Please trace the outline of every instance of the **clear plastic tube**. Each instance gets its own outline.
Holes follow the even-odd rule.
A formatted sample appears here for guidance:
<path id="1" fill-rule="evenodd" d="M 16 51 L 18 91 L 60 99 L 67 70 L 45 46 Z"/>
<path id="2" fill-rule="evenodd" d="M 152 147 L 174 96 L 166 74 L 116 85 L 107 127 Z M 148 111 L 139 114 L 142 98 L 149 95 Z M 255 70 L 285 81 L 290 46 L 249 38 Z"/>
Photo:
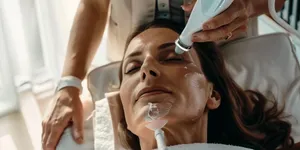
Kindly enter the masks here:
<path id="1" fill-rule="evenodd" d="M 268 6 L 270 14 L 275 21 L 284 28 L 291 34 L 299 38 L 300 40 L 300 33 L 299 33 L 288 24 L 282 19 L 278 16 L 277 17 L 275 6 L 275 0 L 268 0 Z"/>

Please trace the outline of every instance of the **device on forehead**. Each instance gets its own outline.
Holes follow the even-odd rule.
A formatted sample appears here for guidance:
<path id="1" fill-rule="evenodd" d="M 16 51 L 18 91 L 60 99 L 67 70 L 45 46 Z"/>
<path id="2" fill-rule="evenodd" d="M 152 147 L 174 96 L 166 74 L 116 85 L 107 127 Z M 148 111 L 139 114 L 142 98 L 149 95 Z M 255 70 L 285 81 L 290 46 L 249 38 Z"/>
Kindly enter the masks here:
<path id="1" fill-rule="evenodd" d="M 219 14 L 225 10 L 232 4 L 233 0 L 197 0 L 189 18 L 189 19 L 183 31 L 175 43 L 176 45 L 175 51 L 177 54 L 181 54 L 185 52 L 185 51 L 189 51 L 193 43 L 192 40 L 192 34 L 194 33 L 202 30 L 202 26 L 205 22 Z"/>

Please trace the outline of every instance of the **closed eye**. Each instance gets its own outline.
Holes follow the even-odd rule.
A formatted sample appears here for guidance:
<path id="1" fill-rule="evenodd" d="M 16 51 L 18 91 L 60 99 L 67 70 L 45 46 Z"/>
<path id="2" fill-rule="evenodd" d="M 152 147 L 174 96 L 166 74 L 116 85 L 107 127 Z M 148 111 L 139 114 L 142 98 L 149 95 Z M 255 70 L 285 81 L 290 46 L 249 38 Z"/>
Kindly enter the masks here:
<path id="1" fill-rule="evenodd" d="M 183 61 L 183 59 L 178 57 L 173 57 L 175 58 L 170 58 L 163 60 L 166 62 L 178 62 Z"/>
<path id="2" fill-rule="evenodd" d="M 129 69 L 124 73 L 126 74 L 130 74 L 134 73 L 139 70 L 140 70 L 140 66 L 137 66 L 133 67 Z"/>
<path id="3" fill-rule="evenodd" d="M 180 58 L 171 58 L 164 60 L 168 62 L 175 61 L 182 61 L 184 59 Z"/>

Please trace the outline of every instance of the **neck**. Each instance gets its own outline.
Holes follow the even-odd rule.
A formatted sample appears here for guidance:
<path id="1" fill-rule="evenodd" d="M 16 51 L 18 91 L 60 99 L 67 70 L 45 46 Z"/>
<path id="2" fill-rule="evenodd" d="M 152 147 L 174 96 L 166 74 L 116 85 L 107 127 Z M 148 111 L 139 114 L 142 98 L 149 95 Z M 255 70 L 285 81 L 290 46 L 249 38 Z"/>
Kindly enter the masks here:
<path id="1" fill-rule="evenodd" d="M 205 115 L 195 121 L 178 123 L 174 124 L 169 123 L 162 129 L 164 132 L 166 144 L 168 146 L 183 144 L 202 143 L 206 143 L 207 141 L 207 114 Z M 140 140 L 141 148 L 143 150 L 148 150 L 152 149 L 157 148 L 156 141 L 154 137 L 154 131 L 150 131 L 153 133 L 148 133 L 153 135 L 142 138 L 140 136 Z"/>

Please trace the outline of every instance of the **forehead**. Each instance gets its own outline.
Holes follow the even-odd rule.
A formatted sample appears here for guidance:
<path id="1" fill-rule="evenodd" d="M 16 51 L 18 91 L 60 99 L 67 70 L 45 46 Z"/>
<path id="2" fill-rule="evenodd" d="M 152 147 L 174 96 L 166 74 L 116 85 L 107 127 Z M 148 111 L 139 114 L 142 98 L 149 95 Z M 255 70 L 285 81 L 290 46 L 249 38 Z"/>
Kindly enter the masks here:
<path id="1" fill-rule="evenodd" d="M 173 42 L 178 38 L 179 34 L 170 29 L 166 28 L 152 28 L 148 29 L 139 34 L 132 39 L 129 44 L 125 54 L 125 58 L 130 54 L 135 51 L 143 49 L 146 49 L 153 48 L 160 45 L 165 43 L 169 43 Z"/>
<path id="2" fill-rule="evenodd" d="M 124 59 L 125 57 L 126 59 L 128 55 L 134 52 L 139 50 L 143 50 L 143 52 L 151 50 L 151 49 L 155 49 L 162 44 L 167 43 L 174 43 L 179 36 L 179 34 L 172 30 L 167 28 L 151 28 L 149 29 L 148 29 L 139 34 L 131 40 L 126 51 Z M 195 50 L 193 49 L 189 51 L 194 61 L 195 60 L 199 65 L 200 61 Z"/>

